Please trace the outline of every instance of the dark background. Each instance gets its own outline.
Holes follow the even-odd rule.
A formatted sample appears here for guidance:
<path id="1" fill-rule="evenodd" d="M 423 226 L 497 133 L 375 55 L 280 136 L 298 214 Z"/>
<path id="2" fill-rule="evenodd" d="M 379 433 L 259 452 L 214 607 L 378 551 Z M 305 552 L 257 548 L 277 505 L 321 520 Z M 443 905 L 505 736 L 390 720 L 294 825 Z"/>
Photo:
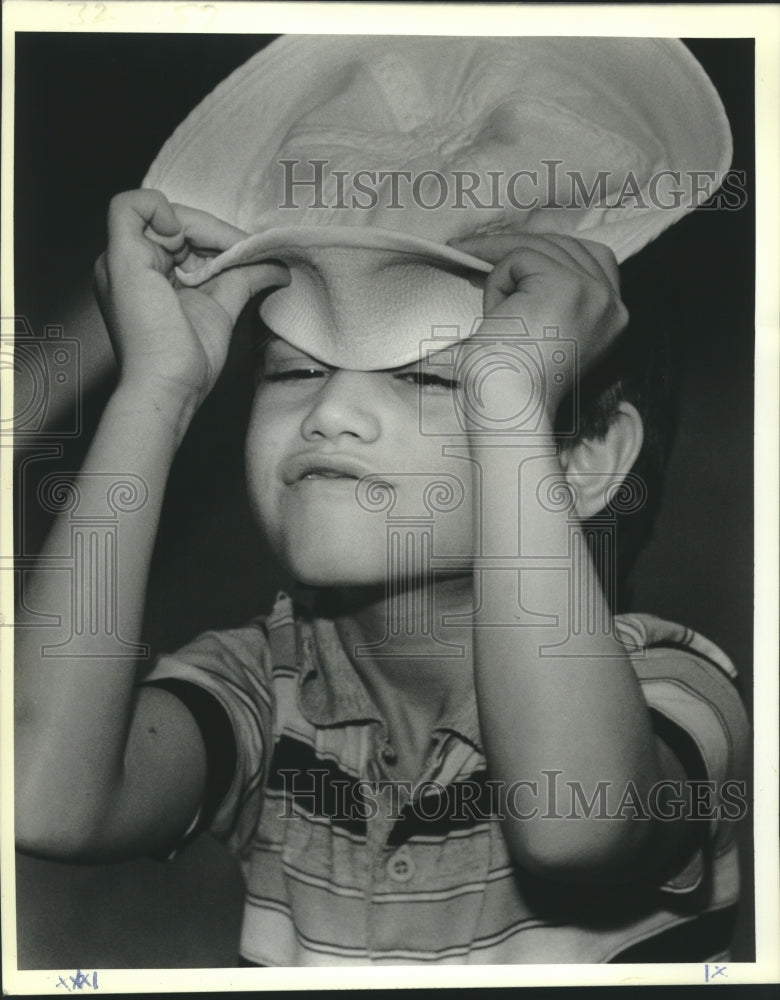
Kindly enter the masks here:
<path id="1" fill-rule="evenodd" d="M 56 435 L 75 416 L 73 397 L 52 384 L 45 426 L 19 442 L 17 483 L 17 551 L 21 568 L 40 546 L 48 521 L 34 498 L 36 483 L 49 472 L 76 469 L 113 383 L 110 347 L 90 295 L 91 264 L 105 246 L 105 210 L 112 194 L 138 186 L 156 152 L 180 120 L 227 74 L 271 39 L 267 36 L 17 34 L 16 71 L 15 305 L 39 338 L 47 324 L 58 324 L 82 346 L 80 434 L 66 440 Z M 680 379 L 679 422 L 656 531 L 631 576 L 631 607 L 690 625 L 719 644 L 740 668 L 746 703 L 752 708 L 753 302 L 754 268 L 753 127 L 753 40 L 696 39 L 688 43 L 713 80 L 726 106 L 735 139 L 734 169 L 746 171 L 748 201 L 739 211 L 700 211 L 681 221 L 623 267 L 624 296 L 632 314 L 671 330 Z M 20 856 L 17 871 L 19 967 L 23 968 L 224 966 L 235 963 L 242 882 L 233 862 L 209 837 L 203 837 L 173 863 L 145 861 L 113 866 L 67 866 Z M 268 605 L 278 582 L 269 575 L 262 543 L 252 523 L 244 493 L 242 465 L 243 431 L 252 394 L 247 323 L 243 322 L 222 380 L 198 417 L 173 469 L 149 590 L 146 637 L 154 650 L 171 650 L 203 628 L 239 625 Z M 742 824 L 744 890 L 733 960 L 753 959 L 752 833 L 749 820 Z M 61 446 L 59 456 L 47 459 L 35 447 L 53 443 Z"/>

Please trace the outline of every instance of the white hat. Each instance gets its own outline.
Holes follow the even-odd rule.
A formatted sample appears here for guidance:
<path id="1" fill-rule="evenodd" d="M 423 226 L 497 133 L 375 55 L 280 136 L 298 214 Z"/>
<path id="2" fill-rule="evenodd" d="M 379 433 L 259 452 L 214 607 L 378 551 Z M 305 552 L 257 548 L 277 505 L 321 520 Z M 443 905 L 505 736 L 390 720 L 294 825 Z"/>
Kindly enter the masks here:
<path id="1" fill-rule="evenodd" d="M 717 189 L 731 161 L 731 136 L 724 109 L 710 80 L 684 45 L 675 39 L 528 37 L 483 38 L 362 36 L 287 36 L 275 41 L 229 76 L 199 105 L 165 143 L 143 184 L 163 191 L 170 200 L 208 211 L 248 233 L 248 238 L 181 280 L 196 284 L 226 267 L 272 258 L 289 264 L 292 284 L 269 295 L 262 308 L 264 319 L 281 335 L 324 360 L 349 367 L 388 367 L 411 360 L 432 325 L 445 326 L 467 308 L 477 317 L 482 296 L 463 275 L 482 276 L 491 266 L 446 248 L 447 241 L 478 233 L 565 233 L 605 243 L 623 261 Z M 427 294 L 433 305 L 423 315 L 418 311 Z"/>

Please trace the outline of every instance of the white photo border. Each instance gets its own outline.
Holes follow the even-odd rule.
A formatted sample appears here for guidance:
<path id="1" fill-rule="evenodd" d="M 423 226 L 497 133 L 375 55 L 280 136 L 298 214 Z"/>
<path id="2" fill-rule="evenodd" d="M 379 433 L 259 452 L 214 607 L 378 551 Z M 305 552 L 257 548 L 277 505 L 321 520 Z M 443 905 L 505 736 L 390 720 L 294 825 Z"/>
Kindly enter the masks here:
<path id="1" fill-rule="evenodd" d="M 728 983 L 765 983 L 780 980 L 780 940 L 778 844 L 778 670 L 776 632 L 778 616 L 778 386 L 779 304 L 778 215 L 780 90 L 777 39 L 780 35 L 780 8 L 776 5 L 536 5 L 232 3 L 80 2 L 41 3 L 9 0 L 3 4 L 2 233 L 2 317 L 14 316 L 13 219 L 14 36 L 19 31 L 90 32 L 230 33 L 263 31 L 270 34 L 300 31 L 304 24 L 306 33 L 437 34 L 493 34 L 638 35 L 755 39 L 756 62 L 756 212 L 757 240 L 755 411 L 756 443 L 755 524 L 755 661 L 757 665 L 754 730 L 756 753 L 754 790 L 755 848 L 756 962 L 728 964 Z M 99 970 L 102 993 L 184 992 L 353 988 L 476 986 L 702 984 L 702 965 L 643 965 L 464 966 L 443 968 L 397 967 L 390 968 Z M 4 991 L 11 995 L 58 994 L 58 977 L 73 976 L 74 970 L 29 971 L 17 969 L 12 813 L 12 629 L 0 627 L 2 769 L 0 773 L 3 969 Z M 14 618 L 10 574 L 3 572 L 0 599 L 4 623 Z M 0 556 L 13 551 L 10 502 L 0 523 Z M 3 496 L 11 496 L 10 448 L 0 449 Z M 3 371 L 2 418 L 14 411 L 9 372 Z"/>

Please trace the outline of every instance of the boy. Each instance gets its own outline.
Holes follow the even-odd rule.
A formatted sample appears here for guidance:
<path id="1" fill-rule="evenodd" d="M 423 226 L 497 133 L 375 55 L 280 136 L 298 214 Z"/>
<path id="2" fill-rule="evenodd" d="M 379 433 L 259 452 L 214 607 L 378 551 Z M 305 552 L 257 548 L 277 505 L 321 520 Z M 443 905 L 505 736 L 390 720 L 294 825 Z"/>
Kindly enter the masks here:
<path id="1" fill-rule="evenodd" d="M 642 450 L 643 420 L 630 400 L 615 398 L 603 434 L 555 439 L 562 400 L 626 327 L 613 254 L 600 244 L 560 234 L 491 235 L 456 241 L 452 252 L 378 233 L 375 245 L 332 228 L 323 254 L 289 245 L 253 246 L 229 266 L 182 288 L 199 259 L 244 243 L 245 232 L 148 190 L 122 196 L 111 205 L 108 250 L 97 275 L 122 374 L 77 486 L 88 509 L 106 471 L 133 475 L 143 486 L 145 503 L 122 522 L 118 539 L 122 628 L 125 642 L 138 637 L 146 575 L 168 468 L 188 423 L 220 373 L 233 325 L 245 302 L 260 292 L 278 335 L 266 346 L 247 446 L 251 500 L 274 552 L 293 578 L 315 591 L 309 612 L 282 599 L 266 623 L 203 638 L 161 664 L 140 689 L 122 653 L 91 660 L 87 646 L 53 668 L 23 648 L 19 683 L 18 832 L 23 847 L 55 856 L 117 857 L 166 848 L 209 823 L 240 851 L 249 883 L 242 956 L 258 964 L 360 963 L 369 961 L 520 962 L 625 960 L 628 945 L 650 941 L 734 900 L 726 840 L 703 842 L 689 811 L 674 808 L 687 779 L 731 777 L 744 739 L 743 718 L 728 680 L 696 653 L 644 648 L 696 641 L 682 631 L 639 618 L 613 623 L 577 525 L 602 511 Z M 417 549 L 394 561 L 388 522 L 394 510 L 420 521 L 420 486 L 448 482 L 455 500 L 435 506 L 432 562 Z M 403 366 L 368 356 L 396 321 L 401 299 L 418 314 Z M 35 605 L 68 612 L 69 596 L 52 576 L 38 579 Z M 577 350 L 529 352 L 527 338 L 546 326 Z M 713 739 L 686 722 L 712 702 L 720 719 Z M 339 322 L 304 325 L 322 289 Z M 362 299 L 370 303 L 375 328 L 361 340 Z M 474 305 L 474 283 L 490 266 L 482 309 Z M 562 506 L 545 500 L 565 481 L 573 494 Z M 74 816 L 66 804 L 86 791 L 90 806 Z M 51 537 L 50 552 L 63 550 L 66 522 Z M 533 424 L 519 417 L 539 398 L 544 402 Z M 689 956 L 715 957 L 716 938 Z M 433 344 L 431 327 L 460 331 Z M 558 785 L 575 797 L 556 803 Z M 96 728 L 74 725 L 86 715 Z"/>

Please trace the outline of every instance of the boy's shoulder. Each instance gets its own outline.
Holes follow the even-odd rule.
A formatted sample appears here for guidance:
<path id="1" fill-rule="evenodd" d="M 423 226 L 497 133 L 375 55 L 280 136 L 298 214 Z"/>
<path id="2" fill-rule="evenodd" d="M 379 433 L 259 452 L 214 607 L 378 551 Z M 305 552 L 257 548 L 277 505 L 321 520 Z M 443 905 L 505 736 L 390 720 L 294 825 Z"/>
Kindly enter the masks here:
<path id="1" fill-rule="evenodd" d="M 641 683 L 651 685 L 666 681 L 677 684 L 679 692 L 687 688 L 715 696 L 727 689 L 738 693 L 739 678 L 737 669 L 727 654 L 713 642 L 691 628 L 647 613 L 632 612 L 616 615 L 613 620 L 614 634 L 628 655 Z M 173 653 L 160 657 L 159 663 L 185 662 L 195 666 L 207 666 L 210 662 L 225 665 L 232 661 L 238 667 L 265 674 L 270 678 L 274 670 L 294 671 L 305 665 L 308 642 L 317 638 L 316 631 L 311 629 L 314 613 L 310 599 L 278 592 L 270 609 L 237 627 L 205 631 Z"/>
<path id="2" fill-rule="evenodd" d="M 717 668 L 718 672 L 735 684 L 739 678 L 737 668 L 725 652 L 713 642 L 689 627 L 663 619 L 652 614 L 633 612 L 616 615 L 613 620 L 616 635 L 630 656 L 641 660 L 652 654 L 654 658 L 668 655 L 674 650 L 693 658 L 699 658 Z"/>
<path id="3" fill-rule="evenodd" d="M 300 622 L 292 599 L 284 593 L 278 593 L 270 610 L 254 617 L 241 626 L 206 630 L 173 652 L 160 655 L 143 682 L 152 684 L 167 680 L 179 680 L 206 686 L 214 694 L 227 688 L 249 692 L 255 697 L 270 699 L 277 673 L 296 673 L 302 662 Z"/>
<path id="4" fill-rule="evenodd" d="M 687 775 L 719 784 L 743 774 L 749 749 L 749 724 L 739 687 L 738 672 L 731 660 L 716 644 L 692 629 L 648 614 L 631 613 L 614 617 L 615 631 L 628 653 L 646 701 L 653 715 L 656 732 L 673 745 L 686 764 Z"/>

